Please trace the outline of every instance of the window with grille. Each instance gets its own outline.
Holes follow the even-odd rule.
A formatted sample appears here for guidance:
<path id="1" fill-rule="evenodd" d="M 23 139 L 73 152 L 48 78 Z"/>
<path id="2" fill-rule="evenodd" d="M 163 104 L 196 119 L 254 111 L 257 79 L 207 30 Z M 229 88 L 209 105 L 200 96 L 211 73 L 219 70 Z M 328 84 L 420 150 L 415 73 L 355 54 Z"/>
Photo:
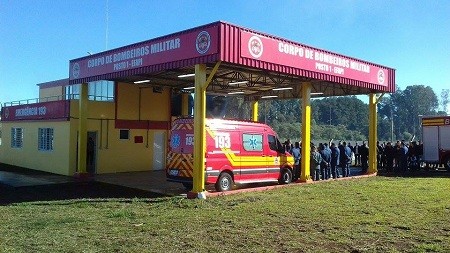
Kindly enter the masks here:
<path id="1" fill-rule="evenodd" d="M 23 129 L 21 128 L 11 128 L 11 147 L 14 148 L 22 148 L 23 144 Z"/>
<path id="2" fill-rule="evenodd" d="M 38 133 L 38 150 L 45 151 L 49 151 L 53 150 L 53 146 L 54 130 L 53 128 L 39 128 Z"/>

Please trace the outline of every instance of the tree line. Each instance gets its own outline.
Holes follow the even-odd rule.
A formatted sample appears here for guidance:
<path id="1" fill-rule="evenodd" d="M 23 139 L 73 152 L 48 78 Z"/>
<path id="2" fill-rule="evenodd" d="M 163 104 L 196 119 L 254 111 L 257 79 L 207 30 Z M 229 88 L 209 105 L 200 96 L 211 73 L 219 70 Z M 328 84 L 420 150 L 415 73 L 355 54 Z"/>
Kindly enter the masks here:
<path id="1" fill-rule="evenodd" d="M 404 140 L 421 139 L 421 117 L 432 115 L 446 115 L 449 102 L 449 89 L 443 89 L 440 94 L 440 100 L 431 86 L 417 85 L 411 85 L 402 90 L 398 86 L 395 93 L 383 95 L 378 104 L 378 139 L 384 141 L 404 139 Z M 368 105 L 355 96 L 344 96 L 340 97 L 330 97 L 311 100 L 312 116 L 312 140 L 327 140 L 331 139 L 342 140 L 363 141 L 368 139 L 368 117 L 369 113 Z M 259 121 L 270 125 L 278 134 L 280 139 L 300 140 L 301 134 L 301 99 L 275 100 L 260 100 L 258 105 L 259 115 Z M 227 97 L 224 113 L 224 118 L 251 120 L 251 104 L 242 97 Z"/>

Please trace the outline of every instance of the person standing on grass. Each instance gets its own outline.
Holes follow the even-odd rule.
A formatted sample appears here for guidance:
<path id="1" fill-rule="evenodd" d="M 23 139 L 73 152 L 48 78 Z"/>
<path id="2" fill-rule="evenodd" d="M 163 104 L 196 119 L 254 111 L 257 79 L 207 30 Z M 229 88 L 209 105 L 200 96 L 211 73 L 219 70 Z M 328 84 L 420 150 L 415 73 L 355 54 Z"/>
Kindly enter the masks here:
<path id="1" fill-rule="evenodd" d="M 315 181 L 319 181 L 320 179 L 320 165 L 322 161 L 322 158 L 320 154 L 317 150 L 316 146 L 312 146 L 311 149 L 310 169 L 314 174 L 313 175 L 313 180 Z"/>
<path id="2" fill-rule="evenodd" d="M 399 167 L 401 172 L 406 172 L 407 170 L 407 160 L 408 148 L 405 142 L 402 141 L 400 146 L 399 153 Z"/>
<path id="3" fill-rule="evenodd" d="M 340 152 L 338 148 L 336 147 L 335 143 L 332 143 L 331 146 L 331 163 L 330 161 L 331 169 L 331 173 L 334 179 L 338 178 L 339 176 L 339 172 L 337 167 L 339 163 Z"/>
<path id="4" fill-rule="evenodd" d="M 384 150 L 385 155 L 386 159 L 386 172 L 393 172 L 395 152 L 396 152 L 394 147 L 392 146 L 391 142 L 388 142 Z"/>
<path id="5" fill-rule="evenodd" d="M 359 150 L 361 158 L 361 160 L 362 174 L 366 174 L 368 170 L 368 160 L 369 150 L 365 142 L 362 142 L 364 143 L 360 146 Z"/>
<path id="6" fill-rule="evenodd" d="M 351 174 L 349 164 L 350 166 L 351 161 L 351 157 L 352 153 L 351 149 L 347 146 L 346 142 L 343 142 L 341 147 L 340 150 L 340 160 L 342 171 L 343 177 L 349 177 Z"/>
<path id="7" fill-rule="evenodd" d="M 354 148 L 353 146 L 353 152 L 355 155 L 355 166 L 360 166 L 361 164 L 361 156 L 359 150 L 360 147 L 356 141 Z"/>
<path id="8" fill-rule="evenodd" d="M 322 157 L 321 170 L 322 179 L 324 180 L 328 180 L 331 176 L 330 177 L 331 171 L 330 167 L 331 159 L 331 151 L 328 147 L 328 143 L 324 143 L 322 147 L 321 154 Z"/>
<path id="9" fill-rule="evenodd" d="M 292 150 L 292 154 L 294 158 L 294 172 L 293 181 L 297 181 L 300 177 L 300 173 L 301 155 L 301 151 L 299 142 L 295 142 L 294 148 Z"/>

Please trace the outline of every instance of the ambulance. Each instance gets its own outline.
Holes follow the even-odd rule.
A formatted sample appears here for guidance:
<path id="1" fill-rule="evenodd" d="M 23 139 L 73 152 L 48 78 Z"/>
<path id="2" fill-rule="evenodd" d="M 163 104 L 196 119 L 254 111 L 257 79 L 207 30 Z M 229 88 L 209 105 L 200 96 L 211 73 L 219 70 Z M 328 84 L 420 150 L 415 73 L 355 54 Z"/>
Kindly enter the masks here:
<path id="1" fill-rule="evenodd" d="M 265 124 L 255 122 L 217 119 L 206 119 L 206 143 L 205 162 L 205 184 L 214 184 L 216 191 L 230 191 L 235 184 L 243 184 L 261 182 L 278 182 L 282 184 L 289 184 L 292 180 L 294 159 L 289 153 L 285 152 L 284 146 L 279 141 L 276 134 L 272 128 Z M 181 183 L 188 189 L 192 188 L 193 181 L 194 147 L 194 118 L 179 118 L 174 120 L 170 135 L 170 148 L 167 158 L 166 175 L 168 181 Z"/>

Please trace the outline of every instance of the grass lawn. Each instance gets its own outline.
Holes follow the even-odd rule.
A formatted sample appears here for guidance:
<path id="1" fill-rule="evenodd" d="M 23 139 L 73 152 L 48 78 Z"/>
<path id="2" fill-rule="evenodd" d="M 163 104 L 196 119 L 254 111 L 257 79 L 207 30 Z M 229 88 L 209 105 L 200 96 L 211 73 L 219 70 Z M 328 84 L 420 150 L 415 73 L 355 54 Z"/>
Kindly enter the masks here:
<path id="1" fill-rule="evenodd" d="M 75 200 L 44 202 L 29 202 L 0 206 L 0 252 L 450 252 L 450 178 L 413 178 L 373 177 L 363 179 L 293 186 L 264 192 L 240 194 L 200 200 L 190 200 L 179 197 L 147 199 L 142 198 L 128 199 L 115 199 Z"/>

